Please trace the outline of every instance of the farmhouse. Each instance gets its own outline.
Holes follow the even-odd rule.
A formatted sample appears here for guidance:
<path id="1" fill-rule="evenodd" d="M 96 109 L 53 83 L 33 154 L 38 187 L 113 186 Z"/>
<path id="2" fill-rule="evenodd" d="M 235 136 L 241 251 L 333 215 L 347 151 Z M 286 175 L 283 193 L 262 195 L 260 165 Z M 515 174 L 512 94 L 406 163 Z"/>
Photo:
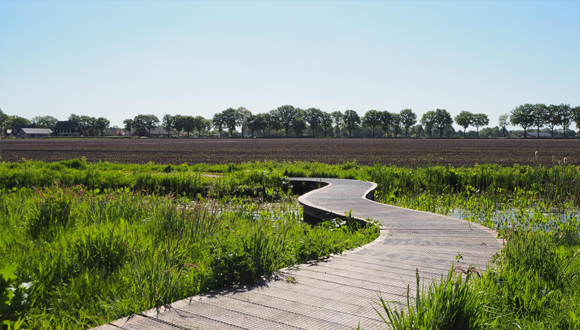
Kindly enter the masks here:
<path id="1" fill-rule="evenodd" d="M 12 137 L 16 137 L 22 128 L 35 128 L 35 125 L 33 124 L 31 125 L 16 125 L 12 130 L 8 131 L 7 130 L 7 135 Z"/>
<path id="2" fill-rule="evenodd" d="M 44 128 L 21 128 L 16 135 L 17 138 L 44 138 L 48 137 L 52 134 L 52 130 Z"/>
<path id="3" fill-rule="evenodd" d="M 538 133 L 531 132 L 527 132 L 526 135 L 527 138 L 538 138 Z M 550 138 L 551 136 L 551 134 L 550 133 L 540 132 L 539 134 L 539 138 Z"/>
<path id="4" fill-rule="evenodd" d="M 146 136 L 151 138 L 166 137 L 174 135 L 177 135 L 177 132 L 173 131 L 168 132 L 160 126 L 154 128 L 149 132 L 145 129 L 138 131 L 133 132 L 132 136 Z"/>
<path id="5" fill-rule="evenodd" d="M 58 121 L 56 125 L 55 126 L 55 132 L 54 132 L 56 136 L 81 136 L 85 135 L 84 131 L 80 125 L 75 121 Z"/>

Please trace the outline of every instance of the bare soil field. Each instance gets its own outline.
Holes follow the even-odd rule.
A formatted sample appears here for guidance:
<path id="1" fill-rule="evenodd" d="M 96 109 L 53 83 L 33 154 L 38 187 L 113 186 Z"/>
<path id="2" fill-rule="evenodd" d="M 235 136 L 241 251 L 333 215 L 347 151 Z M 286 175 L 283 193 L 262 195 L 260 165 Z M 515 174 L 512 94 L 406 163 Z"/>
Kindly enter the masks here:
<path id="1" fill-rule="evenodd" d="M 435 164 L 461 166 L 488 163 L 494 163 L 508 166 L 519 164 L 551 166 L 565 161 L 567 164 L 580 165 L 580 140 L 546 139 L 535 140 L 471 139 L 276 139 L 47 139 L 45 140 L 2 140 L 0 144 L 0 156 L 2 161 L 15 162 L 23 159 L 49 161 L 57 161 L 85 157 L 90 162 L 146 163 L 150 162 L 162 164 L 202 163 L 215 164 L 273 160 L 282 161 L 300 161 L 321 162 L 333 164 L 356 160 L 360 164 L 370 165 L 377 163 L 416 167 Z"/>

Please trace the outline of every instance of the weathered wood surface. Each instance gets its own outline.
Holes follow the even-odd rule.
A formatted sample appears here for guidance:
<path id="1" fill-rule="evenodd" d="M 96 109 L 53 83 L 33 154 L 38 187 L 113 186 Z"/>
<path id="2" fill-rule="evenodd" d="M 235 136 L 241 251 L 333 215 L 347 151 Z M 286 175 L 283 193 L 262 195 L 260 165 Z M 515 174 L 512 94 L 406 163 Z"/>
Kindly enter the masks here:
<path id="1" fill-rule="evenodd" d="M 354 329 L 360 324 L 361 329 L 386 329 L 373 308 L 378 300 L 378 290 L 382 292 L 383 298 L 396 304 L 405 304 L 407 295 L 407 283 L 414 290 L 416 268 L 426 283 L 438 279 L 450 269 L 452 263 L 465 267 L 476 265 L 480 270 L 484 268 L 501 247 L 501 243 L 494 232 L 482 226 L 455 218 L 401 208 L 378 203 L 365 198 L 377 187 L 374 183 L 352 180 L 330 179 L 293 179 L 298 185 L 300 181 L 321 181 L 329 185 L 300 196 L 299 201 L 306 209 L 338 215 L 351 211 L 354 217 L 379 221 L 382 225 L 380 237 L 368 245 L 321 262 L 304 264 L 297 267 L 282 270 L 270 279 L 253 285 L 223 288 L 176 302 L 166 309 L 148 311 L 101 326 L 99 330 L 120 329 Z M 295 279 L 296 283 L 287 282 L 288 277 Z M 458 255 L 463 257 L 456 261 Z"/>

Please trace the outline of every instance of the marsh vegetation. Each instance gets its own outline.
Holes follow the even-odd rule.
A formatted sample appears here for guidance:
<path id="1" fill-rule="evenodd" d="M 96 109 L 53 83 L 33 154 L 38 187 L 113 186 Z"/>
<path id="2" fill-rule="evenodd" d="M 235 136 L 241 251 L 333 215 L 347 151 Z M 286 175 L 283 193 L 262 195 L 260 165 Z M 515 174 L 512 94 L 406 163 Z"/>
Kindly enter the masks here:
<path id="1" fill-rule="evenodd" d="M 418 289 L 419 294 L 409 298 L 409 309 L 403 310 L 387 302 L 376 307 L 386 320 L 398 329 L 466 329 L 525 328 L 574 329 L 580 326 L 579 238 L 580 172 L 575 166 L 517 166 L 481 165 L 469 167 L 436 166 L 417 168 L 378 165 L 364 166 L 354 162 L 340 164 L 260 162 L 223 165 L 180 165 L 87 163 L 83 158 L 53 163 L 28 161 L 0 164 L 0 226 L 4 229 L 0 241 L 0 264 L 3 280 L 1 289 L 12 294 L 2 308 L 2 321 L 15 328 L 84 328 L 159 306 L 221 286 L 256 282 L 281 268 L 343 251 L 373 241 L 379 234 L 376 226 L 360 227 L 348 222 L 323 223 L 313 226 L 303 222 L 300 209 L 291 195 L 289 177 L 335 177 L 373 181 L 378 183 L 375 200 L 404 207 L 445 214 L 454 214 L 490 227 L 506 240 L 506 246 L 486 272 L 470 268 L 454 268 L 436 284 Z"/>

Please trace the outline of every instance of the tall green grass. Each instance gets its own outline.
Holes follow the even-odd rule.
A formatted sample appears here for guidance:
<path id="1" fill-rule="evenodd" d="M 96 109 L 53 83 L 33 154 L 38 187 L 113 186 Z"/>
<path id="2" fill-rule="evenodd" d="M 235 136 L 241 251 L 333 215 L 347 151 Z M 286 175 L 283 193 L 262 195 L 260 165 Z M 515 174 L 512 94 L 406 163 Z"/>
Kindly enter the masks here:
<path id="1" fill-rule="evenodd" d="M 12 266 L 15 283 L 32 282 L 28 305 L 18 318 L 24 327 L 38 329 L 54 328 L 71 329 L 86 328 L 152 308 L 163 306 L 177 300 L 230 284 L 255 282 L 281 268 L 309 260 L 321 258 L 370 242 L 378 236 L 378 229 L 374 226 L 355 228 L 348 224 L 330 231 L 325 225 L 313 226 L 303 223 L 301 211 L 294 199 L 274 204 L 255 203 L 248 199 L 235 197 L 220 201 L 202 198 L 197 200 L 169 195 L 136 193 L 126 188 L 106 191 L 88 190 L 82 186 L 69 187 L 53 186 L 40 189 L 20 188 L 0 191 L 0 225 L 3 229 L 0 239 L 0 269 Z"/>
<path id="2" fill-rule="evenodd" d="M 579 179 L 578 169 L 574 167 L 521 167 L 505 168 L 488 165 L 462 169 L 440 168 L 421 169 L 405 175 L 375 166 L 381 190 L 376 196 L 380 201 L 408 208 L 458 216 L 487 226 L 495 230 L 507 241 L 497 260 L 483 274 L 475 269 L 452 268 L 449 273 L 438 281 L 425 287 L 415 287 L 417 295 L 409 295 L 408 308 L 401 308 L 383 300 L 380 294 L 377 312 L 394 329 L 580 329 L 580 218 L 577 187 Z"/>
<path id="3" fill-rule="evenodd" d="M 333 225 L 309 226 L 301 222 L 299 211 L 285 196 L 291 187 L 287 177 L 330 177 L 375 181 L 378 185 L 375 200 L 404 207 L 459 216 L 497 230 L 508 242 L 496 264 L 482 275 L 465 269 L 454 269 L 437 283 L 417 290 L 420 294 L 409 297 L 410 310 L 397 310 L 388 304 L 379 306 L 382 315 L 398 329 L 516 329 L 520 328 L 579 329 L 578 236 L 580 229 L 580 171 L 574 166 L 512 166 L 483 165 L 457 168 L 445 166 L 410 168 L 378 165 L 362 166 L 354 162 L 339 164 L 262 162 L 224 165 L 132 165 L 105 163 L 88 164 L 83 159 L 52 163 L 32 162 L 0 163 L 0 227 L 6 228 L 0 240 L 0 269 L 17 266 L 10 278 L 13 284 L 32 283 L 21 320 L 31 328 L 81 328 L 98 324 L 227 284 L 258 281 L 266 274 L 285 266 L 320 257 L 365 243 L 377 236 L 376 228 L 357 229 L 347 225 L 330 231 Z M 280 204 L 262 204 L 273 200 L 283 200 Z"/>
<path id="4" fill-rule="evenodd" d="M 7 189 L 29 187 L 46 187 L 56 184 L 66 187 L 81 185 L 89 190 L 113 190 L 121 188 L 127 188 L 135 192 L 143 192 L 149 194 L 171 194 L 191 197 L 212 195 L 215 199 L 224 196 L 251 197 L 269 201 L 277 200 L 287 195 L 291 187 L 286 175 L 281 171 L 272 169 L 268 166 L 253 166 L 249 164 L 242 166 L 232 164 L 228 166 L 215 165 L 206 167 L 201 164 L 190 166 L 183 164 L 178 166 L 170 165 L 131 165 L 104 163 L 89 164 L 83 159 L 71 159 L 73 160 L 50 163 L 35 161 L 24 161 L 17 163 L 0 162 L 0 189 Z M 210 172 L 215 175 L 207 176 Z"/>
<path id="5" fill-rule="evenodd" d="M 454 268 L 438 282 L 422 288 L 417 283 L 416 296 L 408 299 L 408 309 L 401 309 L 385 300 L 379 295 L 379 305 L 376 309 L 380 316 L 394 329 L 580 329 L 580 323 L 580 243 L 580 239 L 574 242 L 562 241 L 560 237 L 548 232 L 534 232 L 528 229 L 519 229 L 511 232 L 504 249 L 493 267 L 482 274 L 472 269 Z"/>

